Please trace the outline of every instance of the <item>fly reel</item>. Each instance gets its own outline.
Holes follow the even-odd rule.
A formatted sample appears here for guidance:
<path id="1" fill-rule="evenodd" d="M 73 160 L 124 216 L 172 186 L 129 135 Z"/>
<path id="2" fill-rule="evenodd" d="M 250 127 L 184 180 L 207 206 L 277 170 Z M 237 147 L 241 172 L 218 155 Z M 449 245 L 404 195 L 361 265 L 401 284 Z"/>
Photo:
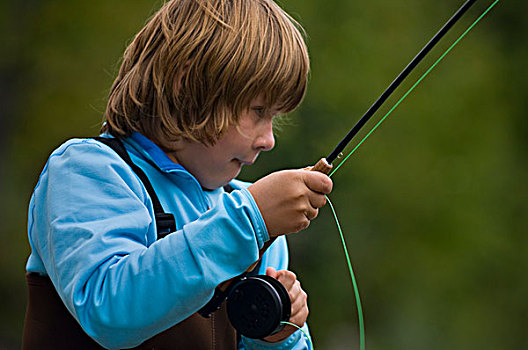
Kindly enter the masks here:
<path id="1" fill-rule="evenodd" d="M 291 302 L 288 293 L 283 285 L 276 279 L 266 275 L 259 275 L 242 279 L 234 285 L 227 298 L 227 311 L 229 319 L 234 328 L 241 334 L 250 338 L 263 338 L 281 331 L 284 327 L 283 321 L 289 321 L 291 310 Z"/>
<path id="2" fill-rule="evenodd" d="M 266 275 L 259 275 L 255 276 L 241 276 L 230 284 L 224 292 L 217 288 L 213 297 L 210 302 L 199 311 L 202 316 L 209 317 L 212 312 L 216 311 L 225 299 L 227 304 L 227 314 L 232 325 L 238 333 L 249 338 L 260 339 L 276 333 L 282 330 L 285 326 L 281 321 L 288 321 L 291 314 L 291 302 L 287 291 L 283 285 L 276 279 Z"/>

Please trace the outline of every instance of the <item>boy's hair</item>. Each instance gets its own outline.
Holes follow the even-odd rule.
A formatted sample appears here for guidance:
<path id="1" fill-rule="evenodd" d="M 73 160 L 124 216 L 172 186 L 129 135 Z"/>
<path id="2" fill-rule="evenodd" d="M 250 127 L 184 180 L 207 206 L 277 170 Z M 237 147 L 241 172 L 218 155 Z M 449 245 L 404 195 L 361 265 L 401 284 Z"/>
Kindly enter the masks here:
<path id="1" fill-rule="evenodd" d="M 174 150 L 172 143 L 182 138 L 207 144 L 214 144 L 230 125 L 236 125 L 240 115 L 258 95 L 263 94 L 267 108 L 278 105 L 278 112 L 286 113 L 295 109 L 301 101 L 306 89 L 309 67 L 309 60 L 300 25 L 271 0 L 173 0 L 168 2 L 154 15 L 126 49 L 120 71 L 111 89 L 102 130 L 118 137 L 127 137 L 134 131 L 140 132 L 166 150 Z"/>

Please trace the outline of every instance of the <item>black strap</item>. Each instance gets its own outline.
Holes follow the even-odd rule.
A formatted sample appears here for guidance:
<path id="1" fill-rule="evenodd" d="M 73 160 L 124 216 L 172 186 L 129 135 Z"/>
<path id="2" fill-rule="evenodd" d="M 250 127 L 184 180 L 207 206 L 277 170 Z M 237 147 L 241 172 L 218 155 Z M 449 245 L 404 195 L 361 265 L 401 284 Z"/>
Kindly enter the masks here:
<path id="1" fill-rule="evenodd" d="M 140 179 L 145 187 L 150 196 L 153 203 L 157 230 L 157 238 L 160 239 L 172 232 L 176 231 L 176 225 L 174 215 L 171 213 L 166 213 L 163 208 L 155 191 L 151 183 L 146 175 L 141 168 L 138 167 L 132 160 L 122 142 L 117 138 L 94 137 L 94 139 L 105 144 L 111 148 L 127 163 Z"/>
<path id="2" fill-rule="evenodd" d="M 235 189 L 229 184 L 227 184 L 223 186 L 225 192 L 230 193 Z"/>

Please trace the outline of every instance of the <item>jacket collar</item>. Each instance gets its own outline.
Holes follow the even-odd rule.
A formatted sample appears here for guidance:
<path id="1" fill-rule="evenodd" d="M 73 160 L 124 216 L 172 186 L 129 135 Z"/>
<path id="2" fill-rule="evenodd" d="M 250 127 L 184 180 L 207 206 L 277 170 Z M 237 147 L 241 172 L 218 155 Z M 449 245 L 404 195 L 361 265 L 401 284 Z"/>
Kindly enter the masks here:
<path id="1" fill-rule="evenodd" d="M 155 165 L 161 170 L 165 172 L 171 172 L 181 170 L 188 172 L 184 167 L 179 164 L 172 161 L 164 151 L 157 145 L 145 136 L 138 132 L 133 132 L 131 136 L 127 139 L 125 141 L 133 147 L 135 151 L 139 152 L 142 156 L 151 162 Z"/>
<path id="2" fill-rule="evenodd" d="M 224 191 L 221 187 L 214 190 L 207 190 L 203 189 L 196 178 L 181 165 L 172 161 L 162 149 L 149 139 L 140 133 L 138 132 L 133 132 L 130 137 L 123 140 L 125 144 L 128 144 L 132 149 L 132 151 L 149 162 L 157 167 L 162 171 L 168 173 L 178 173 L 181 175 L 186 175 L 193 179 L 201 190 L 211 193 L 220 193 Z"/>

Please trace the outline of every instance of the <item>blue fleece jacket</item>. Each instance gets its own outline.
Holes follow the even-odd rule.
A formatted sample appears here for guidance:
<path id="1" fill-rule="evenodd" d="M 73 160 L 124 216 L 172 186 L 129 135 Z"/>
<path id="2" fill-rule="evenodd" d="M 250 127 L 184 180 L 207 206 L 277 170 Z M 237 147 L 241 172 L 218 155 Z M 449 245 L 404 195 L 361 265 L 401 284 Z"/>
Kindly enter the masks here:
<path id="1" fill-rule="evenodd" d="M 32 251 L 26 266 L 27 271 L 49 276 L 64 303 L 88 335 L 106 348 L 133 347 L 189 317 L 209 301 L 217 284 L 243 273 L 258 257 L 258 251 L 269 238 L 264 221 L 253 198 L 247 189 L 250 184 L 235 180 L 230 183 L 235 190 L 228 194 L 221 188 L 211 191 L 204 191 L 195 178 L 181 166 L 173 162 L 159 147 L 139 133 L 135 133 L 123 142 L 134 163 L 144 171 L 153 185 L 164 209 L 175 216 L 177 231 L 157 241 L 152 201 L 138 176 L 111 148 L 93 139 L 73 139 L 66 142 L 51 154 L 37 184 L 30 202 L 28 217 L 28 234 Z M 284 342 L 272 343 L 242 338 L 239 349 L 304 349 L 309 345 L 298 330 Z M 267 266 L 285 270 L 289 262 L 285 237 L 279 237 L 264 255 L 259 273 L 264 273 Z"/>

